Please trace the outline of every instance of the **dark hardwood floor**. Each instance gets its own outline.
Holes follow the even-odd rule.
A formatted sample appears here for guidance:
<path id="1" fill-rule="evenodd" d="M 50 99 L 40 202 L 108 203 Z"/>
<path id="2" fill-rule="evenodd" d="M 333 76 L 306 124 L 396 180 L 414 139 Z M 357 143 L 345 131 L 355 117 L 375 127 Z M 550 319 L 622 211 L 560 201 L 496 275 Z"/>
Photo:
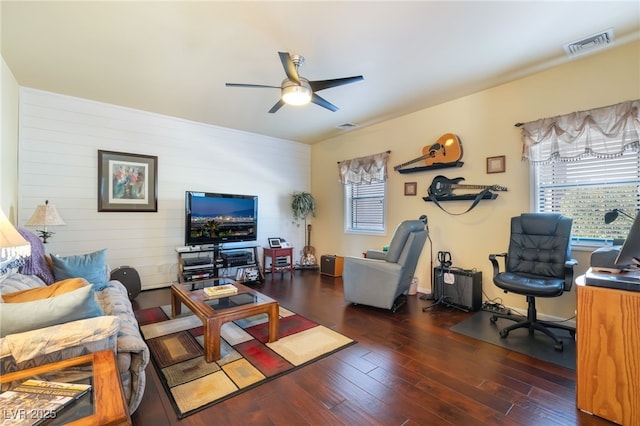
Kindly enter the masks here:
<path id="1" fill-rule="evenodd" d="M 462 425 L 491 424 L 516 425 L 605 425 L 610 422 L 580 412 L 575 405 L 575 372 L 452 332 L 448 328 L 472 314 L 439 306 L 425 313 L 420 308 L 431 303 L 412 296 L 405 307 L 396 313 L 360 306 L 351 306 L 343 301 L 342 279 L 323 276 L 315 271 L 296 271 L 292 280 L 288 274 L 276 274 L 273 281 L 268 274 L 265 282 L 251 286 L 277 300 L 282 306 L 355 339 L 358 343 L 332 355 L 184 419 L 178 420 L 152 364 L 147 367 L 147 385 L 142 403 L 132 417 L 135 425 L 358 425 Z M 134 302 L 134 310 L 169 304 L 170 289 L 143 291 Z"/>

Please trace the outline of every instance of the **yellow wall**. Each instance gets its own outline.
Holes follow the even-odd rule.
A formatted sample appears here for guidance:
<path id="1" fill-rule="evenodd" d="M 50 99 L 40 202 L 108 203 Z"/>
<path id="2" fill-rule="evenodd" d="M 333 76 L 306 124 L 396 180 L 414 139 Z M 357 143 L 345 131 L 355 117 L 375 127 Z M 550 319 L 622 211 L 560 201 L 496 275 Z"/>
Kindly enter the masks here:
<path id="1" fill-rule="evenodd" d="M 428 291 L 430 287 L 430 258 L 435 264 L 437 251 L 451 251 L 454 266 L 482 271 L 485 298 L 500 297 L 507 306 L 526 308 L 525 297 L 502 293 L 491 283 L 492 272 L 488 254 L 507 251 L 510 217 L 530 210 L 530 184 L 528 163 L 522 162 L 520 134 L 515 123 L 608 105 L 627 100 L 640 98 L 640 43 L 636 42 L 588 56 L 531 76 L 388 121 L 327 140 L 312 147 L 312 192 L 317 201 L 318 211 L 313 221 L 313 244 L 320 253 L 359 257 L 364 249 L 386 245 L 396 225 L 402 220 L 428 214 L 432 248 L 427 242 L 418 266 L 419 289 Z M 343 216 L 343 190 L 337 179 L 337 161 L 378 153 L 386 150 L 391 150 L 388 186 L 387 236 L 381 237 L 345 234 Z M 464 183 L 475 185 L 503 185 L 509 189 L 495 200 L 483 201 L 471 212 L 460 215 L 448 215 L 423 199 L 432 180 L 437 174 L 451 178 L 464 177 Z M 392 166 L 406 162 L 421 155 L 424 146 L 433 144 L 441 134 L 456 133 L 461 139 L 464 151 L 462 167 L 406 174 L 393 171 Z M 560 298 L 540 301 L 538 306 L 540 313 L 565 318 L 574 316 L 575 298 L 573 291 Z M 486 157 L 506 155 L 506 173 L 486 174 Z M 574 251 L 573 255 L 581 264 L 576 272 L 581 273 L 588 267 L 589 253 Z M 470 202 L 456 202 L 441 203 L 448 211 L 459 212 L 465 211 Z M 404 196 L 404 182 L 418 182 L 418 197 Z"/>

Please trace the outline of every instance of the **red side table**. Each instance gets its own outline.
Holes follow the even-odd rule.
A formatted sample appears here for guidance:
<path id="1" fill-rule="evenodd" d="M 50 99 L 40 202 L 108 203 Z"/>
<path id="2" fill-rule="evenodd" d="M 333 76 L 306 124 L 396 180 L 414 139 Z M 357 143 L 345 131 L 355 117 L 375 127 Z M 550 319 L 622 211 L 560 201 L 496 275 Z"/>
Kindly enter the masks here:
<path id="1" fill-rule="evenodd" d="M 293 278 L 293 247 L 288 247 L 286 248 L 263 248 L 263 273 L 266 272 L 266 258 L 270 258 L 271 262 L 270 267 L 271 277 L 272 281 L 276 272 L 283 273 L 288 270 Z M 276 258 L 286 257 L 288 258 L 288 262 L 286 266 L 280 266 L 276 265 Z"/>

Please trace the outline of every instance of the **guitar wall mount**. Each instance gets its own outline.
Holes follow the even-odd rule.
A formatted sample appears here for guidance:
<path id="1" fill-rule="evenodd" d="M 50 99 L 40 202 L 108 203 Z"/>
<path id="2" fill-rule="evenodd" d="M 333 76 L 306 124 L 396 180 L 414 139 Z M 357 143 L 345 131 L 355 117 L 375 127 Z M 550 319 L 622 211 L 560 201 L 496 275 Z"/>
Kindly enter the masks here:
<path id="1" fill-rule="evenodd" d="M 422 156 L 413 159 L 400 165 L 394 166 L 394 170 L 400 173 L 407 173 L 447 167 L 459 167 L 463 164 L 461 161 L 463 154 L 462 144 L 458 136 L 452 133 L 447 133 L 439 137 L 437 142 L 423 147 Z M 425 165 L 408 169 L 405 169 L 405 166 L 423 161 Z"/>
<path id="2" fill-rule="evenodd" d="M 442 210 L 448 214 L 453 215 L 460 215 L 468 212 L 474 208 L 482 199 L 494 199 L 498 197 L 498 194 L 492 193 L 491 190 L 502 191 L 507 191 L 506 187 L 495 185 L 490 186 L 482 185 L 467 185 L 459 184 L 464 178 L 449 179 L 444 176 L 436 176 L 433 180 L 429 188 L 427 197 L 423 197 L 423 201 L 431 201 Z M 439 201 L 458 201 L 461 200 L 473 200 L 468 209 L 459 213 L 452 213 L 440 205 Z M 480 193 L 474 194 L 453 195 L 451 190 L 458 187 L 465 187 L 470 188 L 483 189 Z"/>

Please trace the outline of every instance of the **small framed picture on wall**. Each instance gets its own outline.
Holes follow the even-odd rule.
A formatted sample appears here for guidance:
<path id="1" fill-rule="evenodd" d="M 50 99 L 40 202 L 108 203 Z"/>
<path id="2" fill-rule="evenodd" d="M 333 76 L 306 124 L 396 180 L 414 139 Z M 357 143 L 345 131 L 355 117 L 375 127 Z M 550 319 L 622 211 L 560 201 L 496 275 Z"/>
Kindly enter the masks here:
<path id="1" fill-rule="evenodd" d="M 504 154 L 503 156 L 499 156 L 489 157 L 486 160 L 486 168 L 488 174 L 493 173 L 501 173 L 506 171 L 506 162 Z"/>
<path id="2" fill-rule="evenodd" d="M 404 195 L 407 196 L 413 196 L 417 195 L 417 182 L 405 182 L 404 185 Z"/>

